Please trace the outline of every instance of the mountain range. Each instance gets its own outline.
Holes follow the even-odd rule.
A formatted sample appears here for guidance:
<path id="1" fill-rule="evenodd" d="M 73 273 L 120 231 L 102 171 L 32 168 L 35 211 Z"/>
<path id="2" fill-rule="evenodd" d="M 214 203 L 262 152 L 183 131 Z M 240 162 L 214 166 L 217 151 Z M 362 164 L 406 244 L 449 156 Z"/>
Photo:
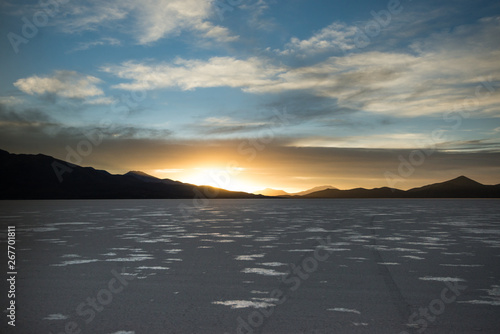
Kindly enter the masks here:
<path id="1" fill-rule="evenodd" d="M 312 193 L 328 189 L 338 189 L 334 187 L 329 185 L 324 185 L 326 186 L 318 186 L 311 189 L 295 193 L 288 193 L 282 190 L 279 190 L 268 188 L 259 191 L 255 191 L 254 194 L 258 194 L 268 196 L 278 196 L 282 197 L 291 196 L 303 196 Z"/>
<path id="2" fill-rule="evenodd" d="M 131 171 L 123 175 L 113 175 L 105 171 L 92 168 L 79 166 L 45 155 L 12 154 L 6 151 L 0 150 L 0 199 L 157 199 L 229 198 L 272 198 L 277 195 L 281 198 L 439 198 L 500 198 L 500 185 L 485 185 L 463 176 L 444 182 L 411 189 L 406 191 L 387 187 L 371 189 L 359 188 L 347 190 L 342 190 L 329 186 L 322 186 L 298 193 L 293 194 L 269 189 L 262 191 L 266 196 L 232 191 L 206 186 L 198 186 L 168 179 L 160 179 L 139 171 Z M 271 195 L 271 191 L 275 191 L 276 195 Z"/>
<path id="3" fill-rule="evenodd" d="M 11 154 L 0 149 L 0 199 L 130 199 L 134 198 L 162 199 L 177 198 L 182 199 L 205 198 L 264 198 L 264 196 L 232 191 L 205 186 L 199 186 L 166 179 L 160 179 L 141 172 L 132 171 L 122 175 L 113 175 L 105 171 L 92 168 L 78 166 L 44 155 Z"/>
<path id="4" fill-rule="evenodd" d="M 407 191 L 386 187 L 371 189 L 358 188 L 348 190 L 328 189 L 303 196 L 300 198 L 500 198 L 500 185 L 484 185 L 464 176 L 461 176 L 454 179 L 417 188 L 406 190 Z"/>

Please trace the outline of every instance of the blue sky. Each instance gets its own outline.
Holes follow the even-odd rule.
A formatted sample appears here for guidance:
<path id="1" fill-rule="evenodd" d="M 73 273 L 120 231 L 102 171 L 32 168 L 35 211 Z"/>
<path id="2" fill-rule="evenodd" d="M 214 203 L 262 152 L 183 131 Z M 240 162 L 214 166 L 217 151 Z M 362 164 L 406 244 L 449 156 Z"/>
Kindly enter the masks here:
<path id="1" fill-rule="evenodd" d="M 43 153 L 65 159 L 73 157 L 73 161 L 118 173 L 136 168 L 160 177 L 250 191 L 268 187 L 293 191 L 324 184 L 345 188 L 360 186 L 394 186 L 406 188 L 465 174 L 485 183 L 500 183 L 500 38 L 500 4 L 496 1 L 349 1 L 195 0 L 89 1 L 54 0 L 48 1 L 4 1 L 0 6 L 0 104 L 1 148 L 16 153 Z M 84 151 L 90 135 L 98 138 Z M 404 163 L 410 163 L 410 173 L 401 169 Z"/>

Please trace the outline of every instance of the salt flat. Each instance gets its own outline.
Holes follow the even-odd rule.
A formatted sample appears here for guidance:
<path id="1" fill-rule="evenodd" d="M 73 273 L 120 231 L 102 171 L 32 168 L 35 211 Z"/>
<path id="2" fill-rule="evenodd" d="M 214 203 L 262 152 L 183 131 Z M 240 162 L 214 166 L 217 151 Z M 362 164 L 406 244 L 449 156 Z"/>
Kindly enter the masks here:
<path id="1" fill-rule="evenodd" d="M 15 225 L 17 232 L 17 308 L 16 328 L 10 328 L 4 316 L 1 329 L 14 333 L 100 333 L 107 334 L 176 333 L 499 333 L 500 327 L 500 208 L 498 200 L 291 200 L 211 200 L 201 203 L 183 200 L 21 201 L 0 201 L 0 221 L 4 235 L 8 225 Z M 3 279 L 1 287 L 3 296 L 8 287 Z M 6 248 L 6 238 L 3 234 L 1 248 Z"/>

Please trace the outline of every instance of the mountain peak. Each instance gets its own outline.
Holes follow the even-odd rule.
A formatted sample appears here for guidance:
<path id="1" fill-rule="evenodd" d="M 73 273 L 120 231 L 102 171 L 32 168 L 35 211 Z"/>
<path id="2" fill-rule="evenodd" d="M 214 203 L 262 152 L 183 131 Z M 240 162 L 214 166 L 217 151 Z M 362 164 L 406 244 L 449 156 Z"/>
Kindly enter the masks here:
<path id="1" fill-rule="evenodd" d="M 155 177 L 141 171 L 130 171 L 124 175 L 130 175 L 132 176 L 136 175 L 141 176 L 154 178 Z"/>
<path id="2" fill-rule="evenodd" d="M 288 193 L 282 190 L 278 190 L 269 188 L 266 188 L 266 189 L 254 192 L 254 194 L 260 194 L 266 196 L 284 196 L 289 195 Z"/>
<path id="3" fill-rule="evenodd" d="M 482 186 L 482 184 L 463 175 L 456 178 L 445 182 L 445 183 L 458 185 L 463 186 Z"/>

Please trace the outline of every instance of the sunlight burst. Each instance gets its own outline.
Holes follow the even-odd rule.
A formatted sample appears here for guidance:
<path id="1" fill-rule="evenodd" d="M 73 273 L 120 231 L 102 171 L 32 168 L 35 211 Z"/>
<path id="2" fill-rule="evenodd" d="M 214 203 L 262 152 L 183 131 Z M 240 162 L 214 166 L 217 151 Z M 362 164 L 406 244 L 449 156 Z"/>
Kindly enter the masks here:
<path id="1" fill-rule="evenodd" d="M 243 179 L 240 173 L 245 169 L 240 168 L 237 170 L 230 170 L 222 168 L 195 168 L 192 173 L 183 178 L 183 182 L 194 184 L 200 186 L 210 186 L 218 188 L 221 188 L 233 191 L 242 191 L 251 193 L 259 188 L 256 185 L 247 180 Z"/>

